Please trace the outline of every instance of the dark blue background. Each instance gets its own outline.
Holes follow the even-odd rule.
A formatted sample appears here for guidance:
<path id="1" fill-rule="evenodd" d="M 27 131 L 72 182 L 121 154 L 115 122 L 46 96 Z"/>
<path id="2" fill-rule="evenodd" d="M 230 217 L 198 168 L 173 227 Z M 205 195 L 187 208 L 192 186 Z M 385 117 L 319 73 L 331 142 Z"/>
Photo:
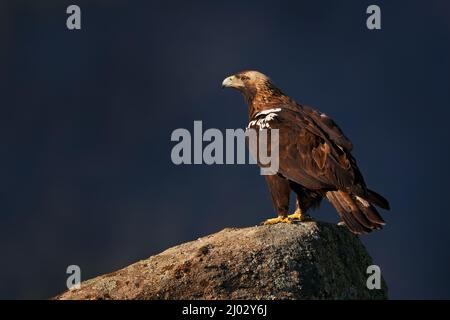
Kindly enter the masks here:
<path id="1" fill-rule="evenodd" d="M 219 88 L 223 77 L 242 69 L 257 69 L 271 76 L 282 89 L 296 100 L 311 105 L 333 117 L 355 144 L 354 153 L 369 185 L 391 201 L 392 211 L 383 213 L 389 225 L 383 230 L 362 238 L 388 282 L 391 298 L 450 298 L 450 275 L 449 146 L 450 2 L 445 0 L 415 1 L 20 1 L 0 1 L 0 298 L 47 298 L 64 290 L 68 264 L 79 264 L 84 279 L 109 272 L 159 252 L 168 247 L 228 227 L 254 225 L 274 214 L 266 186 L 256 167 L 247 165 L 211 166 L 174 166 L 170 160 L 171 132 L 178 127 L 192 129 L 194 120 L 203 120 L 205 128 L 243 128 L 247 122 L 247 111 L 240 94 Z M 66 27 L 66 7 L 73 3 L 80 5 L 82 12 L 82 31 L 69 31 Z M 382 31 L 369 31 L 366 27 L 366 7 L 375 2 L 382 11 Z M 336 221 L 338 216 L 326 203 L 315 215 L 319 220 Z"/>

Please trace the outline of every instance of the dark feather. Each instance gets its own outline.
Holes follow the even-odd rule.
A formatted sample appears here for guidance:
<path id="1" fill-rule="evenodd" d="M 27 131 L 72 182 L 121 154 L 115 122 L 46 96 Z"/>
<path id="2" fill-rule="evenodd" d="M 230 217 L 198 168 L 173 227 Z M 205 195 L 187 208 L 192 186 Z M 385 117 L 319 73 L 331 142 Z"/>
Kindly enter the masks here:
<path id="1" fill-rule="evenodd" d="M 367 197 L 368 201 L 376 205 L 381 208 L 385 209 L 386 210 L 390 210 L 390 205 L 388 201 L 382 196 L 374 191 L 373 190 L 367 189 L 368 195 L 367 193 Z"/>

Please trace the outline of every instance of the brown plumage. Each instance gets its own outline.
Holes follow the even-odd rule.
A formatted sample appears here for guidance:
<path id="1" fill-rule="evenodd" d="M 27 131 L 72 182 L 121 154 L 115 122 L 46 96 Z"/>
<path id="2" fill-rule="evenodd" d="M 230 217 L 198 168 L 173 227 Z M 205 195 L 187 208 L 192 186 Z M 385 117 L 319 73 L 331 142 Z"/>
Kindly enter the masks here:
<path id="1" fill-rule="evenodd" d="M 304 222 L 309 219 L 306 213 L 308 209 L 318 206 L 323 198 L 328 199 L 340 215 L 341 223 L 346 225 L 351 231 L 358 234 L 370 232 L 375 229 L 381 229 L 385 222 L 373 205 L 389 210 L 389 204 L 387 200 L 375 192 L 367 188 L 362 175 L 351 152 L 353 145 L 332 119 L 320 112 L 309 107 L 299 104 L 284 94 L 274 84 L 268 77 L 257 71 L 244 71 L 227 78 L 223 81 L 223 86 L 237 89 L 242 93 L 248 105 L 249 127 L 258 129 L 258 120 L 267 120 L 270 129 L 279 129 L 279 168 L 277 174 L 266 178 L 272 197 L 274 206 L 279 218 L 267 220 L 268 224 L 280 222 L 292 222 L 293 218 Z M 297 194 L 297 215 L 291 215 L 288 219 L 289 195 L 292 190 Z"/>

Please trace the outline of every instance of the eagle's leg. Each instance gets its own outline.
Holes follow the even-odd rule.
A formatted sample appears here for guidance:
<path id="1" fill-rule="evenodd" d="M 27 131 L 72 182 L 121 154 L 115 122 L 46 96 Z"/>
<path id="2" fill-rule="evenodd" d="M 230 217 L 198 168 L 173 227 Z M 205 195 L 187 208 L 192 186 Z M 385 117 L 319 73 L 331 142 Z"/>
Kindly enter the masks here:
<path id="1" fill-rule="evenodd" d="M 293 223 L 293 221 L 288 218 L 289 203 L 290 189 L 288 180 L 280 176 L 276 175 L 265 176 L 272 198 L 273 204 L 276 211 L 278 217 L 270 219 L 265 220 L 262 224 L 267 225 L 271 225 L 281 223 Z"/>
<path id="2" fill-rule="evenodd" d="M 294 213 L 288 216 L 288 218 L 295 222 L 306 222 L 313 221 L 312 217 L 306 212 L 310 207 L 320 203 L 320 199 L 315 192 L 312 191 L 305 188 L 293 181 L 289 181 L 290 188 L 295 192 L 296 196 L 296 209 Z"/>
<path id="3" fill-rule="evenodd" d="M 306 222 L 313 221 L 313 219 L 309 214 L 305 212 L 301 209 L 300 204 L 299 196 L 297 196 L 296 207 L 296 209 L 294 213 L 290 215 L 288 215 L 288 218 L 295 222 L 297 221 L 302 222 Z"/>

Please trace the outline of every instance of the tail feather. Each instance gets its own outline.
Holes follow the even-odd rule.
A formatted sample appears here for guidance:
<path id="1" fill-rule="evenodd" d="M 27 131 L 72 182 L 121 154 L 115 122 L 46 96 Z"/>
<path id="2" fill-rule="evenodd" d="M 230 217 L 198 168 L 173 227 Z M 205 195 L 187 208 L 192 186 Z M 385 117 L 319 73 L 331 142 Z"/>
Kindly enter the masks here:
<path id="1" fill-rule="evenodd" d="M 326 196 L 333 205 L 338 212 L 341 218 L 344 222 L 347 227 L 353 232 L 358 234 L 365 233 L 370 232 L 368 231 L 372 230 L 365 227 L 354 217 L 352 213 L 348 208 L 345 201 L 341 198 L 338 192 L 327 192 Z"/>
<path id="2" fill-rule="evenodd" d="M 337 198 L 343 201 L 346 212 L 350 212 L 357 222 L 366 228 L 372 229 L 372 222 L 369 220 L 361 209 L 359 203 L 352 197 L 349 194 L 342 191 L 338 191 L 339 197 Z"/>
<path id="3" fill-rule="evenodd" d="M 369 199 L 365 199 L 348 193 L 344 191 L 330 191 L 325 195 L 338 212 L 341 218 L 352 232 L 358 234 L 371 232 L 373 230 L 381 229 L 385 223 L 385 222 L 374 206 L 371 204 Z"/>
<path id="4" fill-rule="evenodd" d="M 390 210 L 390 205 L 387 199 L 384 198 L 384 197 L 372 190 L 368 189 L 367 192 L 367 200 L 371 203 L 372 203 L 381 208 L 386 210 Z"/>
<path id="5" fill-rule="evenodd" d="M 356 197 L 356 200 L 361 211 L 363 211 L 366 217 L 372 222 L 378 224 L 384 225 L 385 223 L 384 219 L 383 219 L 374 206 L 369 203 L 365 200 L 358 197 Z"/>

